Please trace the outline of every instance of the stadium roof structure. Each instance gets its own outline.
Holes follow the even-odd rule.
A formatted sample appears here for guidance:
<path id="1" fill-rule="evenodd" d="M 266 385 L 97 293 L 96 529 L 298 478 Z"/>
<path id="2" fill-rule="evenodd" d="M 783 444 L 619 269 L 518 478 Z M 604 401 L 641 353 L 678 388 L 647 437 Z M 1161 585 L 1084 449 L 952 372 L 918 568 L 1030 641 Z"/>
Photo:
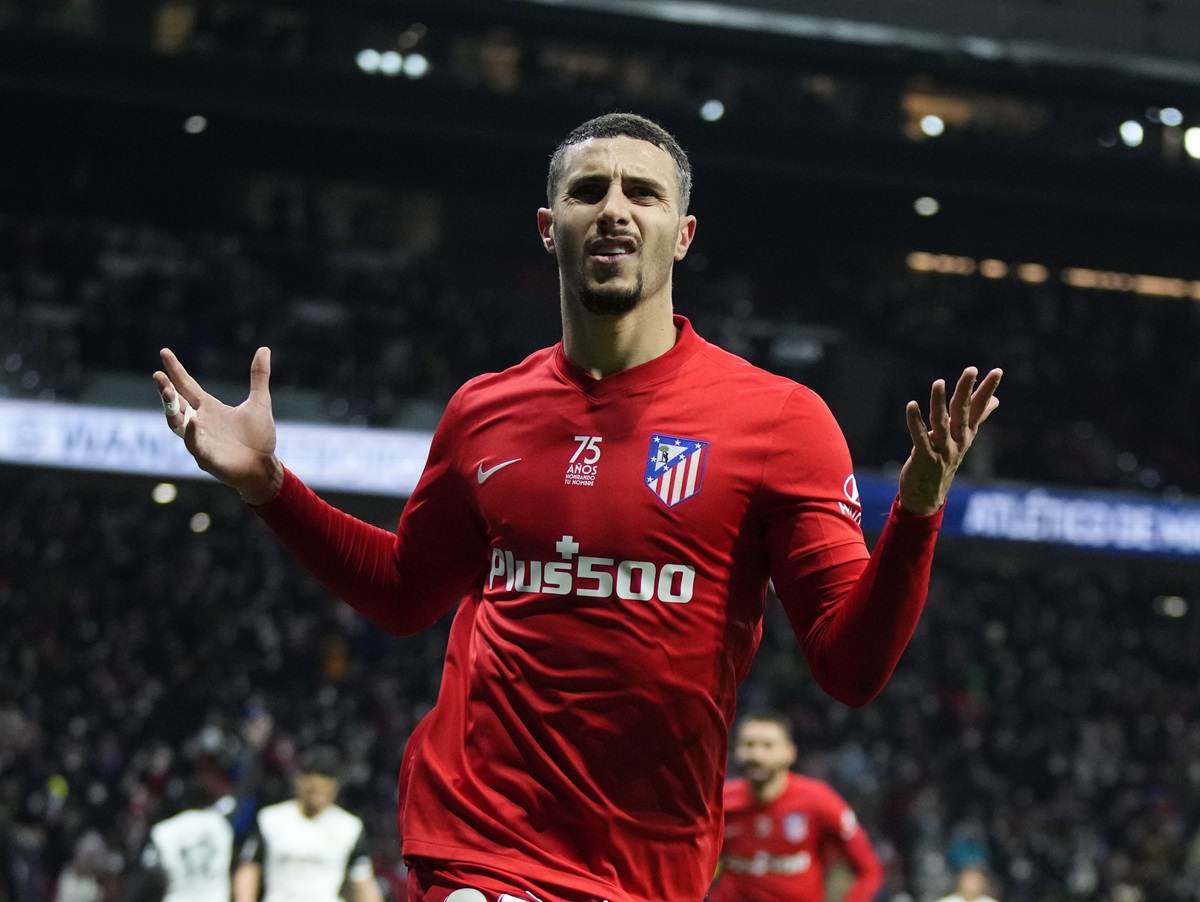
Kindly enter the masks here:
<path id="1" fill-rule="evenodd" d="M 1008 208 L 1071 210 L 1064 241 L 1080 233 L 1104 242 L 1118 231 L 1151 254 L 1200 226 L 1200 208 L 1186 200 L 1200 190 L 1200 161 L 1185 154 L 1184 132 L 1195 131 L 1187 150 L 1200 155 L 1200 64 L 1190 49 L 1200 45 L 1197 0 L 1128 5 L 1105 0 L 912 0 L 697 2 L 686 0 L 412 0 L 353 0 L 303 8 L 251 3 L 221 5 L 255 21 L 235 21 L 221 33 L 189 19 L 167 29 L 163 19 L 83 34 L 27 25 L 0 31 L 0 113 L 15 126 L 50 138 L 37 144 L 54 153 L 54 132 L 125 132 L 121 147 L 146 146 L 202 109 L 214 125 L 202 138 L 210 147 L 221 141 L 223 158 L 375 178 L 395 173 L 398 147 L 412 170 L 467 169 L 484 148 L 492 167 L 526 190 L 534 186 L 542 157 L 579 119 L 614 109 L 635 109 L 667 124 L 690 151 L 700 173 L 792 182 L 808 190 L 887 191 L 912 198 L 933 191 Z M 1014 234 L 1013 222 L 987 212 L 956 236 L 996 223 L 999 234 Z M 1081 261 L 1106 268 L 1165 269 L 1154 262 L 1105 260 Z M 938 121 L 938 137 L 921 132 L 930 117 Z M 1168 109 L 1183 125 L 1154 117 Z"/>
<path id="2" fill-rule="evenodd" d="M 1200 66 L 1193 49 L 1200 45 L 1200 4 L 1192 0 L 1160 0 L 1139 5 L 1107 0 L 1069 0 L 1060 3 L 1043 0 L 908 0 L 899 3 L 894 0 L 720 0 L 510 0 L 544 6 L 612 14 L 730 30 L 751 31 L 812 40 L 926 53 L 960 55 L 984 60 L 1113 71 L 1128 76 L 1200 84 Z"/>

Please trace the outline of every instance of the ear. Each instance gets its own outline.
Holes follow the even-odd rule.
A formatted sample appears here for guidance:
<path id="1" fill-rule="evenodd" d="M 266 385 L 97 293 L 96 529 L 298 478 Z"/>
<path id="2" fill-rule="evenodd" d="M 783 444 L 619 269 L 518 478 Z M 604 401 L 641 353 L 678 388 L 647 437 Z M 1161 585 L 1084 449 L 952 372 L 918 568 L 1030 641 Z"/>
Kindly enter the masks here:
<path id="1" fill-rule="evenodd" d="M 688 214 L 681 219 L 678 239 L 674 254 L 674 261 L 680 261 L 685 257 L 692 241 L 694 237 L 696 226 L 696 216 Z"/>
<path id="2" fill-rule="evenodd" d="M 547 251 L 552 254 L 555 253 L 555 247 L 553 233 L 553 216 L 552 211 L 548 208 L 539 208 L 537 215 L 538 229 L 541 235 L 543 245 Z"/>
<path id="3" fill-rule="evenodd" d="M 794 743 L 789 742 L 788 745 L 787 766 L 790 768 L 794 766 L 798 759 L 798 750 Z"/>

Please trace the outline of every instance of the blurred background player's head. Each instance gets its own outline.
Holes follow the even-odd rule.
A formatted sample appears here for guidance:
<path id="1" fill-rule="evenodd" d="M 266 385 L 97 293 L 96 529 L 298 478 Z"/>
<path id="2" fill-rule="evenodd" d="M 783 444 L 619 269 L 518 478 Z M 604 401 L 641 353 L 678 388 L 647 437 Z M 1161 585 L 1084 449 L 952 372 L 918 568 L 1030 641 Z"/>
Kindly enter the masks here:
<path id="1" fill-rule="evenodd" d="M 972 864 L 965 866 L 959 871 L 956 884 L 956 892 L 964 900 L 970 902 L 986 895 L 989 881 L 987 872 L 982 865 Z"/>
<path id="2" fill-rule="evenodd" d="M 334 803 L 339 789 L 341 762 L 340 757 L 336 750 L 328 746 L 316 746 L 304 753 L 299 760 L 299 770 L 296 782 L 296 799 L 306 817 L 314 817 Z"/>
<path id="3" fill-rule="evenodd" d="M 738 721 L 735 734 L 734 757 L 741 775 L 757 790 L 780 780 L 794 764 L 797 758 L 797 750 L 794 743 L 790 722 L 781 715 L 768 712 L 749 714 Z"/>

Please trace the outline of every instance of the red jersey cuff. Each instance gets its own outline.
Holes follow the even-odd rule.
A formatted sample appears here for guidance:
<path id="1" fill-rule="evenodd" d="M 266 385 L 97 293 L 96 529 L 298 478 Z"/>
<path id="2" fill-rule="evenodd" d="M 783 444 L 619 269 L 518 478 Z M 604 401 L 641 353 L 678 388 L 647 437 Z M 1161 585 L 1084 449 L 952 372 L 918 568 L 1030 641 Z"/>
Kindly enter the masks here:
<path id="1" fill-rule="evenodd" d="M 921 526 L 935 532 L 940 529 L 944 517 L 945 503 L 934 513 L 925 515 L 909 512 L 902 508 L 898 493 L 893 501 L 889 519 L 912 525 L 902 528 L 915 528 Z"/>

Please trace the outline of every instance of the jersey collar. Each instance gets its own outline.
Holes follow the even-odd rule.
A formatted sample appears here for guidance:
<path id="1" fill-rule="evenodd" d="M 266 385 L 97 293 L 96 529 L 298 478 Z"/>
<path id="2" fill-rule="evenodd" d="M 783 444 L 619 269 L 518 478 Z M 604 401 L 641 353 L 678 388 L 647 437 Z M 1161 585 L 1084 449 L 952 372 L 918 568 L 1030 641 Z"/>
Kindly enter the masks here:
<path id="1" fill-rule="evenodd" d="M 634 367 L 599 378 L 593 377 L 568 358 L 561 340 L 555 347 L 552 362 L 555 370 L 561 378 L 589 396 L 598 398 L 646 388 L 674 376 L 680 369 L 705 343 L 695 332 L 688 319 L 680 315 L 673 315 L 673 323 L 678 333 L 675 344 L 665 354 Z"/>

